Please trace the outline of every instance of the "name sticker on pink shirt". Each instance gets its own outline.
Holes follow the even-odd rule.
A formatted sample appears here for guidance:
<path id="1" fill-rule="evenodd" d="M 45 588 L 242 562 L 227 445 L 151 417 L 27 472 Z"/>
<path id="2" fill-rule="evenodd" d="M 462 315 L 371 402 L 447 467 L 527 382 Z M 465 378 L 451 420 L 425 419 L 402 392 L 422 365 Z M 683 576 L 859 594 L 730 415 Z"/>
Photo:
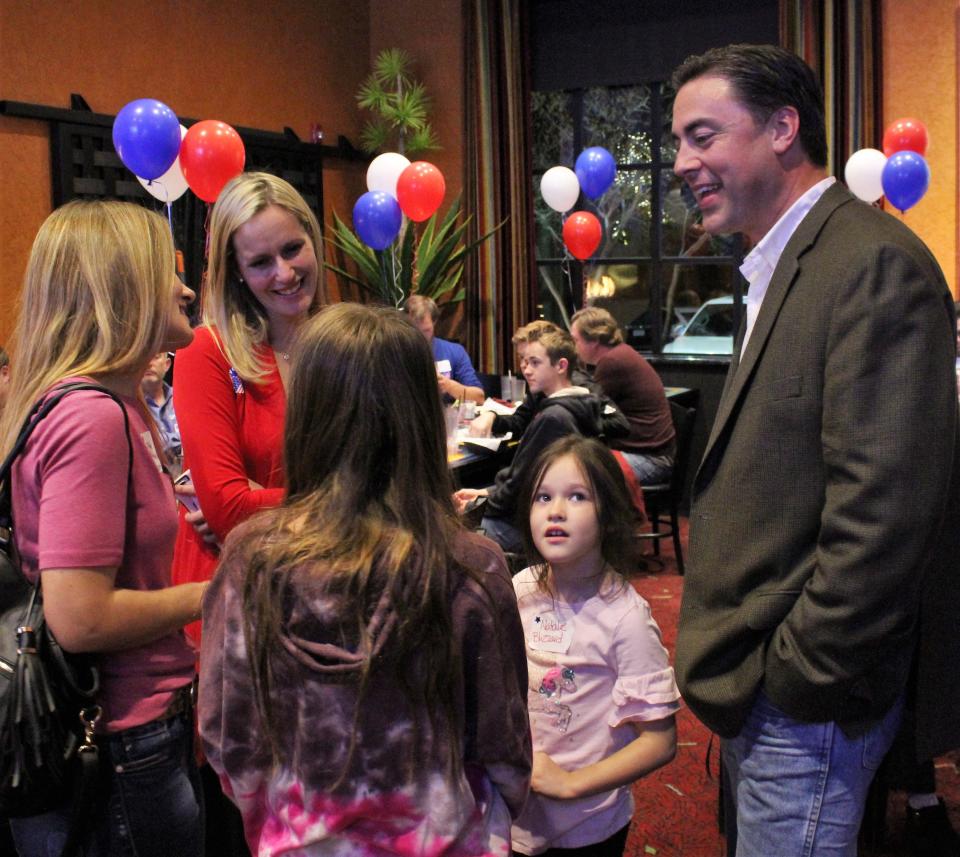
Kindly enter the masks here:
<path id="1" fill-rule="evenodd" d="M 530 619 L 525 635 L 528 648 L 534 651 L 542 651 L 556 653 L 565 653 L 569 650 L 573 637 L 573 631 L 571 623 L 558 612 L 552 611 L 539 613 Z"/>

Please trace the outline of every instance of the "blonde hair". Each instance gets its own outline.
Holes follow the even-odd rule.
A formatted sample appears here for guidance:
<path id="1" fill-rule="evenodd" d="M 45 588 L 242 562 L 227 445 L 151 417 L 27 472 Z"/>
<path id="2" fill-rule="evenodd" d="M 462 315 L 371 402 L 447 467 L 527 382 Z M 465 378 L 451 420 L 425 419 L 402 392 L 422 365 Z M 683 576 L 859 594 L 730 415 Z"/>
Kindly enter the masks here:
<path id="1" fill-rule="evenodd" d="M 435 323 L 438 319 L 440 314 L 439 309 L 435 301 L 430 297 L 417 294 L 413 294 L 408 297 L 404 303 L 404 309 L 408 316 L 415 322 L 418 322 L 429 316 Z"/>
<path id="2" fill-rule="evenodd" d="M 141 372 L 151 356 L 162 350 L 175 288 L 174 247 L 167 224 L 159 215 L 131 203 L 101 200 L 77 200 L 54 211 L 42 225 L 33 244 L 24 281 L 14 339 L 15 360 L 7 403 L 0 421 L 0 452 L 5 456 L 12 447 L 23 420 L 42 393 L 61 379 L 83 375 L 96 376 Z"/>
<path id="3" fill-rule="evenodd" d="M 512 338 L 513 345 L 525 344 L 533 341 L 537 341 L 541 334 L 548 331 L 560 331 L 562 328 L 551 322 L 543 319 L 539 319 L 518 328 Z"/>
<path id="4" fill-rule="evenodd" d="M 326 298 L 322 253 L 322 236 L 317 218 L 296 189 L 282 178 L 262 172 L 240 174 L 226 184 L 213 207 L 210 224 L 210 247 L 207 274 L 202 296 L 202 317 L 204 325 L 216 328 L 224 355 L 243 380 L 260 382 L 268 371 L 263 361 L 257 354 L 257 347 L 268 341 L 268 319 L 260 304 L 239 277 L 233 242 L 235 231 L 271 204 L 290 212 L 298 221 L 312 242 L 317 261 L 317 288 L 312 309 L 325 304 Z"/>
<path id="5" fill-rule="evenodd" d="M 618 323 L 608 310 L 598 307 L 587 307 L 575 312 L 571 320 L 571 326 L 576 325 L 577 329 L 582 337 L 589 342 L 597 342 L 605 346 L 612 347 L 622 343 L 623 339 Z"/>
<path id="6" fill-rule="evenodd" d="M 569 333 L 555 326 L 551 326 L 529 331 L 527 343 L 540 343 L 546 352 L 551 365 L 555 366 L 561 358 L 565 358 L 568 363 L 567 376 L 576 366 L 577 355 L 574 342 Z"/>

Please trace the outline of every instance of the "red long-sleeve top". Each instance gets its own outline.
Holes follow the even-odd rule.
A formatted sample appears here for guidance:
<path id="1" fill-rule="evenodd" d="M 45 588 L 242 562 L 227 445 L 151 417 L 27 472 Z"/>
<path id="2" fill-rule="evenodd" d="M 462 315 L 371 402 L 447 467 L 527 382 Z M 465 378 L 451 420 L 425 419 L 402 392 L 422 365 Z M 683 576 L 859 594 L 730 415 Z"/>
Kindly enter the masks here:
<path id="1" fill-rule="evenodd" d="M 279 505 L 283 496 L 284 479 L 282 449 L 286 397 L 272 350 L 264 347 L 260 358 L 271 368 L 262 383 L 243 381 L 232 369 L 212 328 L 200 327 L 191 345 L 176 354 L 174 383 L 177 417 L 181 432 L 184 468 L 189 468 L 206 521 L 221 543 L 232 529 L 261 508 Z M 203 541 L 186 521 L 181 507 L 172 571 L 173 583 L 210 580 L 219 559 L 219 550 Z M 200 622 L 187 626 L 187 635 L 199 644 Z M 250 489 L 249 479 L 264 487 L 260 490 Z"/>

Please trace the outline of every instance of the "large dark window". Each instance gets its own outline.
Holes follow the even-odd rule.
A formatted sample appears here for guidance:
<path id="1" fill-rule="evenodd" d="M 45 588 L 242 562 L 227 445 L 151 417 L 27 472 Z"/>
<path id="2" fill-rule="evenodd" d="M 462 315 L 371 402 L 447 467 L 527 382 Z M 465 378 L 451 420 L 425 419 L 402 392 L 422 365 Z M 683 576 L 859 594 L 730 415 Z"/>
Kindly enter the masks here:
<path id="1" fill-rule="evenodd" d="M 686 56 L 732 42 L 775 43 L 779 40 L 779 0 L 592 0 L 587 4 L 563 0 L 530 0 L 533 105 L 534 197 L 536 203 L 538 298 L 544 316 L 559 322 L 587 301 L 608 307 L 627 331 L 633 346 L 652 353 L 703 354 L 730 352 L 733 338 L 722 331 L 736 328 L 741 316 L 742 280 L 737 269 L 742 251 L 738 240 L 705 238 L 694 203 L 672 172 L 674 153 L 670 137 L 672 92 L 662 83 Z M 560 215 L 546 207 L 539 194 L 540 175 L 552 165 L 573 166 L 580 151 L 591 144 L 605 146 L 618 161 L 617 182 L 596 204 L 582 198 L 576 208 L 595 211 L 604 226 L 604 240 L 586 265 L 564 257 Z"/>
<path id="2" fill-rule="evenodd" d="M 730 353 L 733 333 L 717 333 L 739 321 L 740 243 L 734 238 L 712 238 L 703 232 L 692 195 L 672 171 L 675 152 L 670 132 L 672 93 L 664 83 L 645 84 L 533 93 L 534 188 L 537 235 L 538 300 L 543 316 L 563 324 L 572 310 L 587 304 L 606 307 L 620 321 L 631 344 L 643 351 L 704 354 Z M 538 189 L 543 171 L 557 164 L 572 165 L 583 147 L 604 146 L 618 162 L 615 184 L 595 202 L 582 196 L 576 208 L 594 212 L 603 226 L 603 239 L 593 258 L 582 264 L 565 257 L 561 234 L 563 217 L 545 205 Z"/>

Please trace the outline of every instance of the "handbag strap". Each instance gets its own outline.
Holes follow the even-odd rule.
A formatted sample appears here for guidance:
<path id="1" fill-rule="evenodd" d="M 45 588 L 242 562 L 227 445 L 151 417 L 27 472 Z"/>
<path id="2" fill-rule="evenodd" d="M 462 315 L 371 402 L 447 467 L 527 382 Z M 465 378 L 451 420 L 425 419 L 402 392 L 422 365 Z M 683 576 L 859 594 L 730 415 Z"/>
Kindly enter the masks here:
<path id="1" fill-rule="evenodd" d="M 7 546 L 11 543 L 13 526 L 11 478 L 13 465 L 16 459 L 22 452 L 35 428 L 67 394 L 80 390 L 91 390 L 96 391 L 114 400 L 120 408 L 124 419 L 124 427 L 128 445 L 128 473 L 132 475 L 133 457 L 133 448 L 128 415 L 124 404 L 116 394 L 101 385 L 91 382 L 80 381 L 68 383 L 58 387 L 35 403 L 28 414 L 12 448 L 0 467 L 0 544 Z"/>
<path id="2" fill-rule="evenodd" d="M 0 540 L 6 547 L 12 547 L 13 534 L 11 477 L 13 464 L 24 448 L 35 428 L 67 394 L 80 390 L 94 390 L 113 399 L 121 409 L 128 446 L 128 488 L 132 478 L 133 448 L 128 414 L 125 406 L 117 395 L 101 385 L 89 382 L 71 382 L 56 388 L 32 407 L 9 454 L 0 466 Z M 87 832 L 94 802 L 99 794 L 98 784 L 99 754 L 95 744 L 87 742 L 78 754 L 78 769 L 68 828 L 68 835 L 60 857 L 74 857 Z M 31 598 L 31 605 L 40 595 L 40 577 L 38 574 Z M 91 722 L 89 737 L 93 735 Z M 14 566 L 22 572 L 18 563 Z"/>

